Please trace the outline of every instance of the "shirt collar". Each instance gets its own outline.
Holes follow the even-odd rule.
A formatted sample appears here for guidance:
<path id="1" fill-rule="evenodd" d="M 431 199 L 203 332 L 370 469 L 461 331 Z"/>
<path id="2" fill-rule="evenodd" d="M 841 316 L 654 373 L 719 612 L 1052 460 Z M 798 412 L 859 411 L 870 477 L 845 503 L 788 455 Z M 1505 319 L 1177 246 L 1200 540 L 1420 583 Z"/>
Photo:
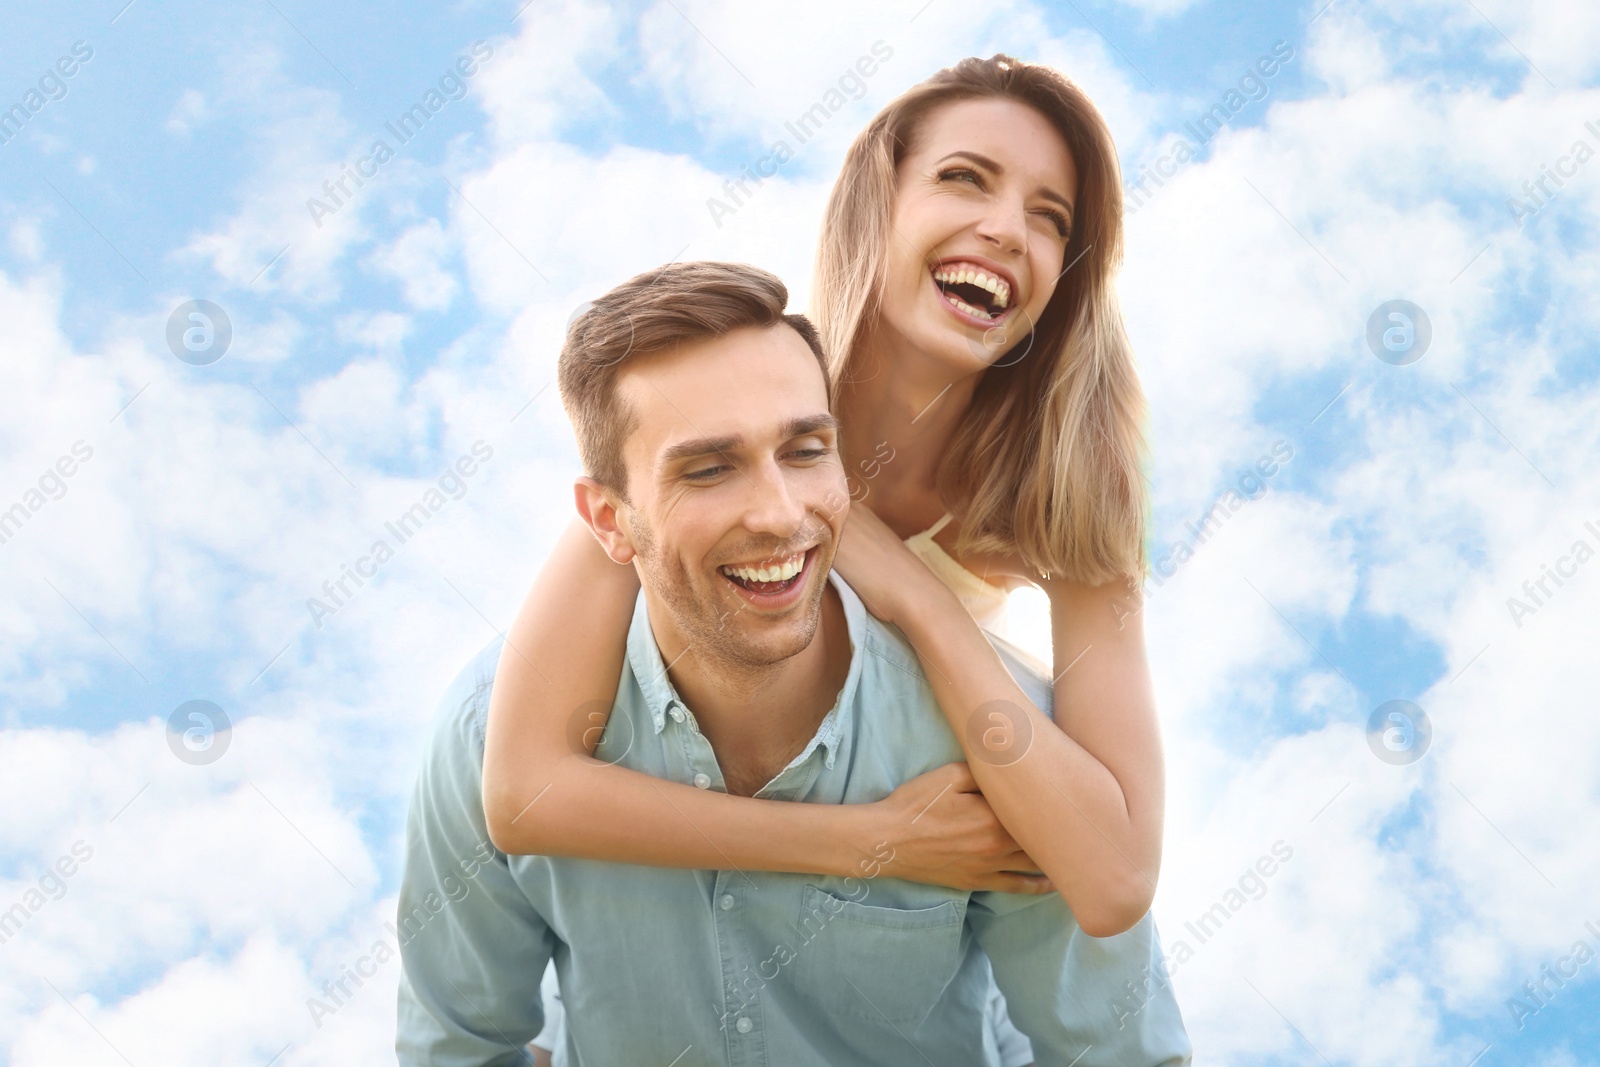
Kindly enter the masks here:
<path id="1" fill-rule="evenodd" d="M 828 579 L 841 598 L 851 650 L 850 666 L 836 702 L 820 725 L 815 736 L 794 762 L 803 761 L 818 745 L 824 749 L 826 766 L 832 768 L 842 742 L 851 732 L 855 704 L 861 678 L 868 621 L 866 608 L 860 598 L 835 571 L 829 571 Z M 637 598 L 627 640 L 628 661 L 649 713 L 655 733 L 659 735 L 664 729 L 670 709 L 675 705 L 691 710 L 678 694 L 669 679 L 667 669 L 650 625 L 646 598 L 642 588 Z"/>
<path id="2" fill-rule="evenodd" d="M 664 728 L 666 714 L 674 703 L 683 704 L 667 676 L 667 670 L 651 630 L 645 594 L 642 587 L 637 597 L 627 641 L 628 661 L 649 713 L 655 731 L 658 735 Z"/>

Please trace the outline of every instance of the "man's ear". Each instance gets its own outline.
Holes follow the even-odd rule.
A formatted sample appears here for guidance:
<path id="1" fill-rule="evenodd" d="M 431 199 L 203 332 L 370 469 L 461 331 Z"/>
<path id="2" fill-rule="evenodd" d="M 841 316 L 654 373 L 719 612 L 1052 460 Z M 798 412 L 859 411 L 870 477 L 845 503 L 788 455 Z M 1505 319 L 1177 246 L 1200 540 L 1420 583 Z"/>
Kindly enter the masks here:
<path id="1" fill-rule="evenodd" d="M 636 554 L 630 535 L 621 519 L 618 509 L 619 501 L 611 491 L 591 477 L 581 476 L 574 482 L 574 496 L 576 509 L 610 558 L 619 565 L 631 563 Z"/>

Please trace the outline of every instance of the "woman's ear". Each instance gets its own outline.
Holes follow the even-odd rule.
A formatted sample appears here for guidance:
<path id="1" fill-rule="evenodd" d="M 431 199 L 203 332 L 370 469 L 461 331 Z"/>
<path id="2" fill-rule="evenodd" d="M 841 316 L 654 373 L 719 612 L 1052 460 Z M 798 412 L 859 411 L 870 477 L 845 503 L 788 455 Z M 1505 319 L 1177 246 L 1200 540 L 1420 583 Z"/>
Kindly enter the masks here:
<path id="1" fill-rule="evenodd" d="M 612 491 L 591 477 L 581 476 L 574 482 L 574 497 L 576 509 L 609 557 L 618 564 L 630 564 L 637 553 L 619 513 L 621 503 Z"/>

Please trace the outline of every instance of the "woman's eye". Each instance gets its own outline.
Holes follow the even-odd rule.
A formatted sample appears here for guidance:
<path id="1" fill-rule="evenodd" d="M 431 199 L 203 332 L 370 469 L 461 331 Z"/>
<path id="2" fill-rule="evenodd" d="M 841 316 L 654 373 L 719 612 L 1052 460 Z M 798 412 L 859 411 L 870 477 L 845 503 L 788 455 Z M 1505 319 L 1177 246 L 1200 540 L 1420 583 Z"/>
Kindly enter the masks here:
<path id="1" fill-rule="evenodd" d="M 1052 222 L 1058 233 L 1063 238 L 1067 238 L 1070 233 L 1070 221 L 1063 213 L 1053 210 L 1044 210 L 1039 213 Z"/>
<path id="2" fill-rule="evenodd" d="M 940 180 L 950 179 L 968 182 L 981 187 L 981 179 L 975 171 L 967 168 L 951 168 L 939 172 L 938 176 Z"/>

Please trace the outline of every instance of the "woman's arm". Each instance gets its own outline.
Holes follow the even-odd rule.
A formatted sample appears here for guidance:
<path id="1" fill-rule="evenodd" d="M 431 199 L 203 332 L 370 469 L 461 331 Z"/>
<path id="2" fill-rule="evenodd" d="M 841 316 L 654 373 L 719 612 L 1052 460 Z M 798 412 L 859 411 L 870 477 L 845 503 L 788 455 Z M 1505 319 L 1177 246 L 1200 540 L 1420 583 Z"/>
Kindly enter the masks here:
<path id="1" fill-rule="evenodd" d="M 1035 868 L 995 817 L 964 765 L 954 764 L 918 776 L 876 804 L 834 805 L 783 802 L 731 796 L 604 763 L 591 756 L 614 701 L 639 584 L 633 568 L 612 563 L 582 520 L 575 520 L 555 546 L 507 635 L 490 696 L 482 796 L 491 840 L 503 853 L 560 855 L 665 867 L 863 874 L 863 862 L 890 876 L 966 889 L 1042 892 L 1052 889 Z"/>
<path id="2" fill-rule="evenodd" d="M 1055 661 L 1054 724 L 1029 700 L 957 597 L 868 509 L 853 504 L 836 565 L 876 615 L 899 626 L 918 653 L 932 689 L 965 751 L 975 780 L 1001 821 L 1061 892 L 1085 932 L 1103 938 L 1129 929 L 1149 910 L 1159 872 L 1164 801 L 1162 753 L 1140 617 L 1120 582 L 1093 587 L 1060 580 L 1040 581 L 1050 597 Z"/>

